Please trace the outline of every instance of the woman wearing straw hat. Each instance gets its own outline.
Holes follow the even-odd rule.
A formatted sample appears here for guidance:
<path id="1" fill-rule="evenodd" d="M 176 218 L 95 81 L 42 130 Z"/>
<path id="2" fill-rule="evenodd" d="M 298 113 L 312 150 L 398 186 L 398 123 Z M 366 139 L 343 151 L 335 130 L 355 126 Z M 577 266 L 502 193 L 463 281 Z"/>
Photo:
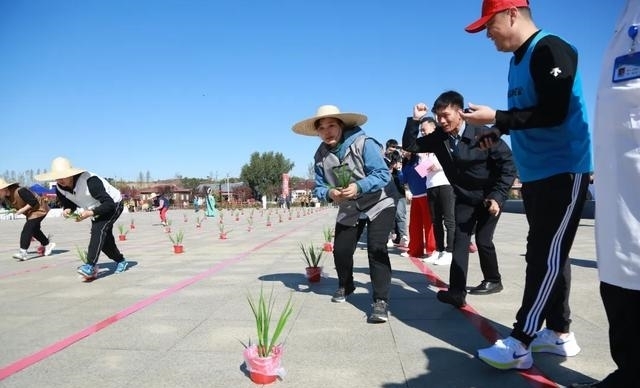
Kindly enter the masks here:
<path id="1" fill-rule="evenodd" d="M 63 216 L 67 218 L 78 209 L 82 211 L 77 215 L 76 223 L 88 218 L 92 219 L 90 238 L 87 254 L 87 263 L 77 268 L 77 272 L 87 281 L 95 279 L 98 273 L 97 264 L 100 252 L 104 252 L 110 259 L 117 263 L 115 273 L 124 272 L 129 264 L 117 247 L 112 230 L 115 222 L 123 211 L 123 206 L 121 193 L 104 179 L 83 169 L 73 168 L 68 158 L 58 157 L 52 160 L 51 171 L 36 176 L 37 181 L 55 181 L 57 198 L 63 209 Z"/>
<path id="2" fill-rule="evenodd" d="M 318 108 L 316 115 L 295 124 L 292 129 L 296 133 L 309 136 L 319 136 L 322 141 L 314 156 L 315 183 L 314 196 L 339 205 L 335 228 L 334 261 L 338 274 L 339 287 L 332 297 L 332 302 L 343 302 L 355 289 L 353 277 L 353 256 L 359 239 L 365 226 L 367 227 L 367 247 L 373 294 L 373 310 L 369 320 L 374 323 L 384 322 L 388 321 L 388 296 L 391 277 L 391 267 L 387 247 L 387 239 L 394 224 L 396 209 L 395 203 L 398 195 L 383 157 L 382 145 L 374 139 L 368 137 L 359 126 L 365 123 L 367 119 L 365 115 L 354 113 L 342 113 L 335 105 L 325 105 Z"/>
<path id="3" fill-rule="evenodd" d="M 167 214 L 170 206 L 170 202 L 165 193 L 159 195 L 153 192 L 149 198 L 149 200 L 153 200 L 154 206 L 157 200 L 158 205 L 153 208 L 154 210 L 158 210 L 162 226 L 167 226 L 168 224 Z"/>
<path id="4" fill-rule="evenodd" d="M 44 200 L 27 188 L 19 186 L 18 182 L 7 183 L 4 179 L 0 179 L 0 199 L 8 202 L 12 209 L 16 209 L 15 215 L 24 214 L 26 218 L 26 222 L 23 227 L 20 238 L 20 250 L 12 256 L 22 262 L 27 259 L 27 251 L 33 237 L 40 242 L 44 249 L 44 255 L 49 256 L 56 245 L 41 231 L 41 224 L 48 212 L 49 208 Z"/>

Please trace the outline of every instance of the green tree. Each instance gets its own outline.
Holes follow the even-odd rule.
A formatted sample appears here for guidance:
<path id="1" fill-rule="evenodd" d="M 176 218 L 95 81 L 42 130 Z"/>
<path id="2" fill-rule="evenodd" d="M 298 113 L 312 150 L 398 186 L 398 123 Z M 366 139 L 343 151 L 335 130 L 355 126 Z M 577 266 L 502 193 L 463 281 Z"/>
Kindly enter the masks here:
<path id="1" fill-rule="evenodd" d="M 252 190 L 256 199 L 260 195 L 265 195 L 269 198 L 275 198 L 281 190 L 282 180 L 282 174 L 287 173 L 293 169 L 294 163 L 287 159 L 280 153 L 275 153 L 273 151 L 260 154 L 257 152 L 252 153 L 250 157 L 250 162 L 242 167 L 240 177 Z"/>
<path id="2" fill-rule="evenodd" d="M 181 179 L 180 179 L 182 187 L 194 191 L 195 188 L 202 183 L 208 183 L 209 181 L 205 178 L 199 178 L 181 177 Z"/>

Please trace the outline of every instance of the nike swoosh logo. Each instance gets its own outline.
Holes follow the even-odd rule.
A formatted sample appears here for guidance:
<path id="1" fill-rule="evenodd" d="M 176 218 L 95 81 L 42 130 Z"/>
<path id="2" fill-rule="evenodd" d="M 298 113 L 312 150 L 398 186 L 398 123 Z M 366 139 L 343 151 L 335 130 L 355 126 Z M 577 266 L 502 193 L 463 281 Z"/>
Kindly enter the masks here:
<path id="1" fill-rule="evenodd" d="M 518 359 L 526 356 L 530 353 L 525 353 L 518 355 L 514 352 L 512 356 L 513 358 L 514 359 Z"/>
<path id="2" fill-rule="evenodd" d="M 570 341 L 567 340 L 556 340 L 555 345 L 563 345 L 567 343 L 568 342 Z"/>

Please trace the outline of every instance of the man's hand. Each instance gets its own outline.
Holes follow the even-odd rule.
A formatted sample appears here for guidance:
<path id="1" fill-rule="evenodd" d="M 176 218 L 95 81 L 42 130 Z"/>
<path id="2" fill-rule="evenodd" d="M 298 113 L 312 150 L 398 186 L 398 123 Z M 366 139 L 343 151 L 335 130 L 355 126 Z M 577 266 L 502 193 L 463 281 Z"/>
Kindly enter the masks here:
<path id="1" fill-rule="evenodd" d="M 79 222 L 87 218 L 93 217 L 94 215 L 93 211 L 89 210 L 84 210 L 79 216 L 76 220 L 76 222 Z"/>
<path id="2" fill-rule="evenodd" d="M 492 147 L 499 139 L 501 135 L 500 130 L 496 127 L 488 128 L 480 133 L 480 134 L 476 136 L 476 140 L 480 149 L 484 150 Z"/>
<path id="3" fill-rule="evenodd" d="M 485 199 L 484 202 L 485 207 L 486 207 L 489 214 L 495 217 L 499 216 L 500 211 L 500 207 L 497 202 L 493 199 Z"/>
<path id="4" fill-rule="evenodd" d="M 427 114 L 428 110 L 428 108 L 426 104 L 422 103 L 419 103 L 414 106 L 413 111 L 413 119 L 417 121 Z"/>
<path id="5" fill-rule="evenodd" d="M 476 105 L 469 102 L 469 109 L 466 109 L 462 114 L 463 119 L 471 124 L 478 125 L 483 125 L 494 124 L 495 122 L 496 111 L 490 107 L 481 105 Z"/>

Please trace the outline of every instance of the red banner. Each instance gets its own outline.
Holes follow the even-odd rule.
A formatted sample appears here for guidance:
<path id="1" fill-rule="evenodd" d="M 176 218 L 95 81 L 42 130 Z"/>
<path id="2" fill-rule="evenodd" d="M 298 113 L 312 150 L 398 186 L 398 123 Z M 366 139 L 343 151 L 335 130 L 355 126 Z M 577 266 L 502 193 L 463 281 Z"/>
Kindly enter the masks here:
<path id="1" fill-rule="evenodd" d="M 289 176 L 287 173 L 283 173 L 282 176 L 282 196 L 286 198 L 289 194 Z"/>

